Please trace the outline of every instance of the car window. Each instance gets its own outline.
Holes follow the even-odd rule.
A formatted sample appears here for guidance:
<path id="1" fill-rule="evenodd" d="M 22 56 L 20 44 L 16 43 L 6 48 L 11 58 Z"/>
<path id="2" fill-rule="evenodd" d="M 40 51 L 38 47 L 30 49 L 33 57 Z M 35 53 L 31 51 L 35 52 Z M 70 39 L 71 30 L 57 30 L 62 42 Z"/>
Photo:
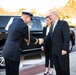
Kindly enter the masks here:
<path id="1" fill-rule="evenodd" d="M 0 27 L 4 27 L 5 28 L 8 23 L 9 19 L 10 21 L 10 16 L 0 16 Z"/>
<path id="2" fill-rule="evenodd" d="M 31 20 L 28 24 L 30 28 L 30 30 L 38 30 L 37 23 L 36 19 L 32 19 L 34 20 Z"/>
<path id="3" fill-rule="evenodd" d="M 11 17 L 8 22 L 5 28 L 6 31 L 7 29 L 8 31 L 9 27 L 13 21 L 14 19 L 14 17 Z"/>
<path id="4" fill-rule="evenodd" d="M 19 19 L 21 17 L 14 17 L 13 21 L 15 21 Z"/>
<path id="5" fill-rule="evenodd" d="M 47 20 L 43 19 L 40 19 L 40 23 L 41 21 L 42 28 L 46 26 L 46 22 L 45 21 Z"/>
<path id="6" fill-rule="evenodd" d="M 37 19 L 36 17 L 37 26 L 38 30 L 42 30 L 45 25 L 45 18 L 39 17 Z"/>

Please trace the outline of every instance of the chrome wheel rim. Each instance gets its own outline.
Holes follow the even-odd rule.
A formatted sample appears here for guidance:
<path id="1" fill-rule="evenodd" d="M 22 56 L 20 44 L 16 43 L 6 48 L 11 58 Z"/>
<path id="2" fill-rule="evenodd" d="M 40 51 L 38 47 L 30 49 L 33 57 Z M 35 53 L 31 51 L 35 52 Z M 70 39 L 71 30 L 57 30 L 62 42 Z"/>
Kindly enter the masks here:
<path id="1" fill-rule="evenodd" d="M 5 61 L 3 57 L 0 57 L 0 66 L 5 67 Z"/>

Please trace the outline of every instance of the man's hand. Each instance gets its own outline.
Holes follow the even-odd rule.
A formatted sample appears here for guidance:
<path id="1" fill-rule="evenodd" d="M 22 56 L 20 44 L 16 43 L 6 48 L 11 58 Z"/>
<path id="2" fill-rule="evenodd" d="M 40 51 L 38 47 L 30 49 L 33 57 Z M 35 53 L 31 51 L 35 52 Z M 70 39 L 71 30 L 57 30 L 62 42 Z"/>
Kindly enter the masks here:
<path id="1" fill-rule="evenodd" d="M 44 40 L 41 38 L 39 38 L 39 44 L 41 45 L 42 44 Z"/>
<path id="2" fill-rule="evenodd" d="M 67 53 L 67 51 L 63 50 L 62 51 L 62 55 L 68 54 Z"/>
<path id="3" fill-rule="evenodd" d="M 44 51 L 44 47 L 42 46 L 41 45 L 41 50 Z"/>

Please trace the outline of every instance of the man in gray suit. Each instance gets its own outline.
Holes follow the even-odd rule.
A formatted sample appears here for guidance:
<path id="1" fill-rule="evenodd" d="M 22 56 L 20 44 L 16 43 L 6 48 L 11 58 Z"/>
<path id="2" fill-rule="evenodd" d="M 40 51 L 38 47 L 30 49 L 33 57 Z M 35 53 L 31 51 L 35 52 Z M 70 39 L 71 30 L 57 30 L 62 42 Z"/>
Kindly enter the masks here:
<path id="1" fill-rule="evenodd" d="M 22 42 L 23 44 L 25 38 L 26 41 L 25 41 L 28 45 L 29 44 L 31 40 L 33 44 L 34 43 L 35 44 L 40 43 L 40 45 L 43 40 L 39 39 L 39 40 L 32 36 L 31 36 L 29 32 L 30 32 L 28 27 L 27 24 L 27 23 L 31 22 L 30 21 L 33 17 L 33 13 L 29 11 L 23 11 L 21 17 L 21 18 L 16 21 L 15 21 L 10 25 L 8 33 L 8 36 L 2 51 L 2 55 L 5 59 L 5 65 L 6 71 L 6 75 L 19 75 L 19 68 L 20 58 L 21 50 Z"/>
<path id="2" fill-rule="evenodd" d="M 57 75 L 70 75 L 69 62 L 69 48 L 70 34 L 70 30 L 67 22 L 59 19 L 58 13 L 55 11 L 54 11 L 50 13 L 50 18 L 54 23 L 51 27 L 50 31 L 47 37 L 44 38 L 44 41 L 47 41 L 49 37 L 52 41 L 52 48 L 53 62 L 55 66 L 56 74 Z"/>

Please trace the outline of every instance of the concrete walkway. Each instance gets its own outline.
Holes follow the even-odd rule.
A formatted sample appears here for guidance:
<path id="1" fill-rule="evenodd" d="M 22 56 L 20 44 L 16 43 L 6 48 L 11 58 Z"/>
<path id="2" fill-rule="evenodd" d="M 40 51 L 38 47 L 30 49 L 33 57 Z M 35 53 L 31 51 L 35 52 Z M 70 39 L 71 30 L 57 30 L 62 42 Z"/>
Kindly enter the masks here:
<path id="1" fill-rule="evenodd" d="M 43 57 L 39 57 L 38 59 L 32 59 L 28 60 L 28 59 L 24 61 L 21 61 L 20 68 L 20 75 L 43 75 L 45 70 L 44 63 L 44 59 L 45 61 L 44 56 L 41 56 Z M 76 75 L 76 52 L 72 52 L 71 54 L 70 52 L 70 75 Z M 5 72 L 4 68 L 3 71 L 0 69 L 0 75 L 6 75 Z M 53 75 L 56 75 L 55 70 L 54 68 L 53 73 Z M 29 72 L 30 72 L 30 73 L 29 74 Z"/>
<path id="2" fill-rule="evenodd" d="M 70 75 L 76 75 L 76 52 L 72 52 L 72 53 L 70 53 Z M 41 61 L 41 63 L 38 63 L 37 65 L 30 66 L 31 67 L 31 69 L 35 68 L 37 66 L 42 64 L 43 65 L 44 64 L 44 58 L 38 62 L 40 62 Z M 43 75 L 44 74 L 44 68 L 41 73 L 37 73 L 37 74 L 36 73 L 32 75 Z M 56 75 L 56 73 L 55 73 L 55 69 L 53 70 L 53 75 Z M 27 70 L 25 66 L 23 70 L 26 71 Z M 32 67 L 34 67 L 32 68 Z M 32 70 L 31 71 L 32 72 Z M 25 73 L 23 75 L 24 75 Z M 20 75 L 22 75 L 20 74 Z M 42 62 L 43 61 L 43 62 Z M 44 67 L 44 66 L 43 66 Z M 29 75 L 29 74 L 28 75 Z"/>

